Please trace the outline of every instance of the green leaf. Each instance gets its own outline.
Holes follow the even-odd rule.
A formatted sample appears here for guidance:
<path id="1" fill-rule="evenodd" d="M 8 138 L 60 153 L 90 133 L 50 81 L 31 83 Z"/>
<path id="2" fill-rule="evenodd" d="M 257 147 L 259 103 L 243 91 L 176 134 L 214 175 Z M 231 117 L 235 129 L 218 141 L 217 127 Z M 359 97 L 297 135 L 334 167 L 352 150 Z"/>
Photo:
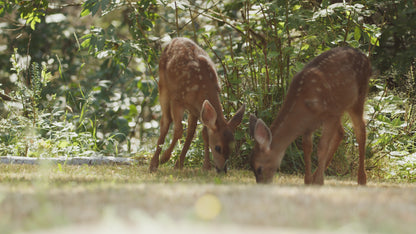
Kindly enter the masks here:
<path id="1" fill-rule="evenodd" d="M 83 8 L 80 15 L 82 17 L 89 15 L 91 12 L 88 8 Z"/>
<path id="2" fill-rule="evenodd" d="M 361 37 L 361 31 L 359 27 L 357 25 L 354 30 L 354 39 L 358 41 L 359 41 L 359 40 Z"/>
<path id="3" fill-rule="evenodd" d="M 83 48 L 87 48 L 91 46 L 91 38 L 88 38 L 87 37 L 89 36 L 87 35 L 84 37 L 87 38 L 87 39 L 86 39 L 81 43 L 81 47 Z"/>
<path id="4" fill-rule="evenodd" d="M 300 5 L 296 5 L 293 7 L 293 11 L 296 11 L 302 8 L 302 6 Z"/>
<path id="5" fill-rule="evenodd" d="M 309 49 L 310 45 L 308 44 L 303 44 L 301 48 L 301 50 L 305 50 Z"/>
<path id="6" fill-rule="evenodd" d="M 83 8 L 81 12 L 81 16 L 86 16 L 90 14 L 93 16 L 97 13 L 100 8 L 101 4 L 100 0 L 87 0 L 83 5 L 82 4 Z"/>
<path id="7" fill-rule="evenodd" d="M 68 141 L 64 140 L 63 140 L 59 142 L 58 147 L 61 148 L 65 148 L 69 146 L 70 144 Z"/>
<path id="8" fill-rule="evenodd" d="M 35 28 L 37 21 L 35 17 L 31 22 L 30 26 L 32 30 L 35 30 Z M 40 20 L 39 21 L 40 23 Z"/>
<path id="9" fill-rule="evenodd" d="M 377 37 L 374 37 L 370 36 L 371 40 L 371 44 L 377 46 L 379 46 L 379 41 Z"/>

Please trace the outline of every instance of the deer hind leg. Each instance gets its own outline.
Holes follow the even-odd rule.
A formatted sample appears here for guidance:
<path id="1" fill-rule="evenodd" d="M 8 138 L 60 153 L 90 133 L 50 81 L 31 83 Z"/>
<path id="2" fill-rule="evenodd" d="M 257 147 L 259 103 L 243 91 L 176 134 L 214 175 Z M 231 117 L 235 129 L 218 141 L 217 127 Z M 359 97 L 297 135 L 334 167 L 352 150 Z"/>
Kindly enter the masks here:
<path id="1" fill-rule="evenodd" d="M 188 118 L 188 127 L 186 139 L 179 158 L 177 160 L 175 165 L 175 169 L 182 169 L 184 165 L 184 160 L 187 152 L 193 139 L 197 125 L 198 117 L 190 114 Z"/>
<path id="2" fill-rule="evenodd" d="M 170 159 L 171 155 L 172 152 L 178 140 L 182 137 L 183 131 L 182 120 L 184 113 L 184 109 L 179 105 L 175 105 L 175 103 L 171 103 L 171 107 L 170 108 L 174 126 L 174 131 L 172 140 L 170 145 L 166 151 L 163 154 L 160 160 L 161 165 L 162 164 L 166 162 Z"/>
<path id="3" fill-rule="evenodd" d="M 337 123 L 339 123 L 336 130 L 334 132 L 333 137 L 332 137 L 329 145 L 327 154 L 328 156 L 325 167 L 326 170 L 328 168 L 332 160 L 334 155 L 338 148 L 343 138 L 345 133 L 342 125 L 340 121 Z"/>
<path id="4" fill-rule="evenodd" d="M 172 119 L 170 113 L 170 108 L 169 104 L 163 105 L 162 99 L 161 98 L 162 116 L 160 122 L 160 135 L 157 142 L 156 150 L 151 160 L 149 168 L 150 172 L 154 172 L 157 170 L 159 163 L 159 156 L 162 149 L 162 145 L 164 144 L 166 135 L 167 135 Z"/>
<path id="5" fill-rule="evenodd" d="M 209 143 L 208 130 L 206 126 L 204 126 L 202 131 L 202 135 L 204 143 L 204 155 L 203 170 L 209 170 L 211 169 L 210 156 L 209 147 Z"/>
<path id="6" fill-rule="evenodd" d="M 313 148 L 313 132 L 307 132 L 302 138 L 303 149 L 304 155 L 305 168 L 305 172 L 304 183 L 307 184 L 311 184 L 312 182 L 311 163 L 311 155 Z"/>
<path id="7" fill-rule="evenodd" d="M 322 135 L 318 147 L 318 167 L 313 175 L 313 183 L 316 184 L 320 184 L 320 185 L 324 184 L 324 172 L 331 161 L 333 156 L 339 145 L 342 139 L 343 133 L 342 126 L 340 122 L 340 118 L 337 117 L 324 122 L 322 129 Z"/>
<path id="8" fill-rule="evenodd" d="M 367 175 L 366 177 L 365 164 L 365 154 L 366 134 L 365 123 L 363 117 L 363 104 L 361 104 L 356 106 L 353 110 L 349 111 L 349 114 L 353 123 L 353 126 L 355 134 L 357 139 L 359 150 L 359 158 L 358 179 L 358 184 L 361 185 L 366 185 Z"/>

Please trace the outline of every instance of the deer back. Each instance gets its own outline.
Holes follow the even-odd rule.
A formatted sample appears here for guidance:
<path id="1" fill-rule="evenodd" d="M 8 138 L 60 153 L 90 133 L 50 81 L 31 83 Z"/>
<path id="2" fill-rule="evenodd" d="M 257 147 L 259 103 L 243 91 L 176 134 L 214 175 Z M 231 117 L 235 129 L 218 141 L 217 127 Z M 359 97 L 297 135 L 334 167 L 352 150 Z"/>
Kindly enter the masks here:
<path id="1" fill-rule="evenodd" d="M 289 118 L 293 116 L 305 117 L 304 114 L 311 112 L 313 116 L 321 119 L 328 115 L 340 115 L 358 101 L 366 98 L 368 87 L 368 82 L 371 75 L 371 65 L 369 59 L 358 50 L 348 47 L 340 47 L 324 52 L 305 66 L 303 70 L 295 75 L 290 85 L 283 105 L 272 125 L 272 130 L 278 128 Z M 308 118 L 301 118 L 306 120 Z"/>
<path id="2" fill-rule="evenodd" d="M 159 94 L 168 96 L 176 105 L 180 105 L 198 117 L 204 100 L 209 100 L 217 112 L 222 115 L 222 109 L 219 100 L 219 96 L 220 88 L 218 82 L 217 74 L 213 63 L 205 51 L 188 38 L 175 38 L 166 46 L 162 54 L 159 64 L 159 72 L 160 76 L 159 85 Z"/>

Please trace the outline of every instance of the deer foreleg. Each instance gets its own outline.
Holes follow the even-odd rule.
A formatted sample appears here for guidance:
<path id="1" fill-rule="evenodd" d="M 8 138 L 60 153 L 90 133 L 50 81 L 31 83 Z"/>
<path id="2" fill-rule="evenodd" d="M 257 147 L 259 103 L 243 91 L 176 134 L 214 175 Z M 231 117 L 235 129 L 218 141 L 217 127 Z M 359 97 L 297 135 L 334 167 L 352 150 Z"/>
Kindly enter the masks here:
<path id="1" fill-rule="evenodd" d="M 189 115 L 188 120 L 188 127 L 186 139 L 180 155 L 176 162 L 175 167 L 175 169 L 182 169 L 184 165 L 184 162 L 186 154 L 189 149 L 191 143 L 194 136 L 197 124 L 198 119 L 199 118 L 192 115 Z"/>

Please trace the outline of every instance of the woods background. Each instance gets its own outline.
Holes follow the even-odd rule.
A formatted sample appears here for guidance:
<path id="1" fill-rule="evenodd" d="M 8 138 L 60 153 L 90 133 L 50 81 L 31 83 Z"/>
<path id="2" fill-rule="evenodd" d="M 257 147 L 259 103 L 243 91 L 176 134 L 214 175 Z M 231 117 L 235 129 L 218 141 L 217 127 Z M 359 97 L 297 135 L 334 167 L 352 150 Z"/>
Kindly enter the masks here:
<path id="1" fill-rule="evenodd" d="M 134 1 L 110 0 L 66 1 L 15 1 L 0 1 L 0 156 L 13 155 L 33 157 L 112 155 L 148 160 L 155 148 L 160 112 L 157 87 L 158 73 L 158 59 L 164 44 L 177 36 L 189 37 L 205 49 L 216 64 L 222 88 L 221 96 L 225 114 L 230 117 L 242 103 L 247 103 L 246 112 L 255 114 L 270 124 L 279 110 L 292 77 L 309 61 L 324 51 L 337 46 L 350 46 L 359 49 L 371 58 L 374 73 L 366 106 L 367 134 L 367 169 L 373 177 L 395 180 L 416 181 L 415 123 L 416 85 L 416 2 L 403 0 L 337 1 L 251 1 L 247 0 L 227 1 L 175 1 L 153 0 Z M 346 135 L 327 174 L 348 175 L 355 173 L 358 164 L 355 137 L 349 121 L 345 118 Z M 236 134 L 236 149 L 229 166 L 236 169 L 248 169 L 247 162 L 253 143 L 248 134 L 248 114 L 246 114 L 243 123 Z M 287 173 L 303 173 L 303 157 L 299 139 L 287 150 L 281 170 Z M 187 155 L 186 163 L 187 167 L 201 167 L 203 158 L 202 139 L 199 133 Z"/>

